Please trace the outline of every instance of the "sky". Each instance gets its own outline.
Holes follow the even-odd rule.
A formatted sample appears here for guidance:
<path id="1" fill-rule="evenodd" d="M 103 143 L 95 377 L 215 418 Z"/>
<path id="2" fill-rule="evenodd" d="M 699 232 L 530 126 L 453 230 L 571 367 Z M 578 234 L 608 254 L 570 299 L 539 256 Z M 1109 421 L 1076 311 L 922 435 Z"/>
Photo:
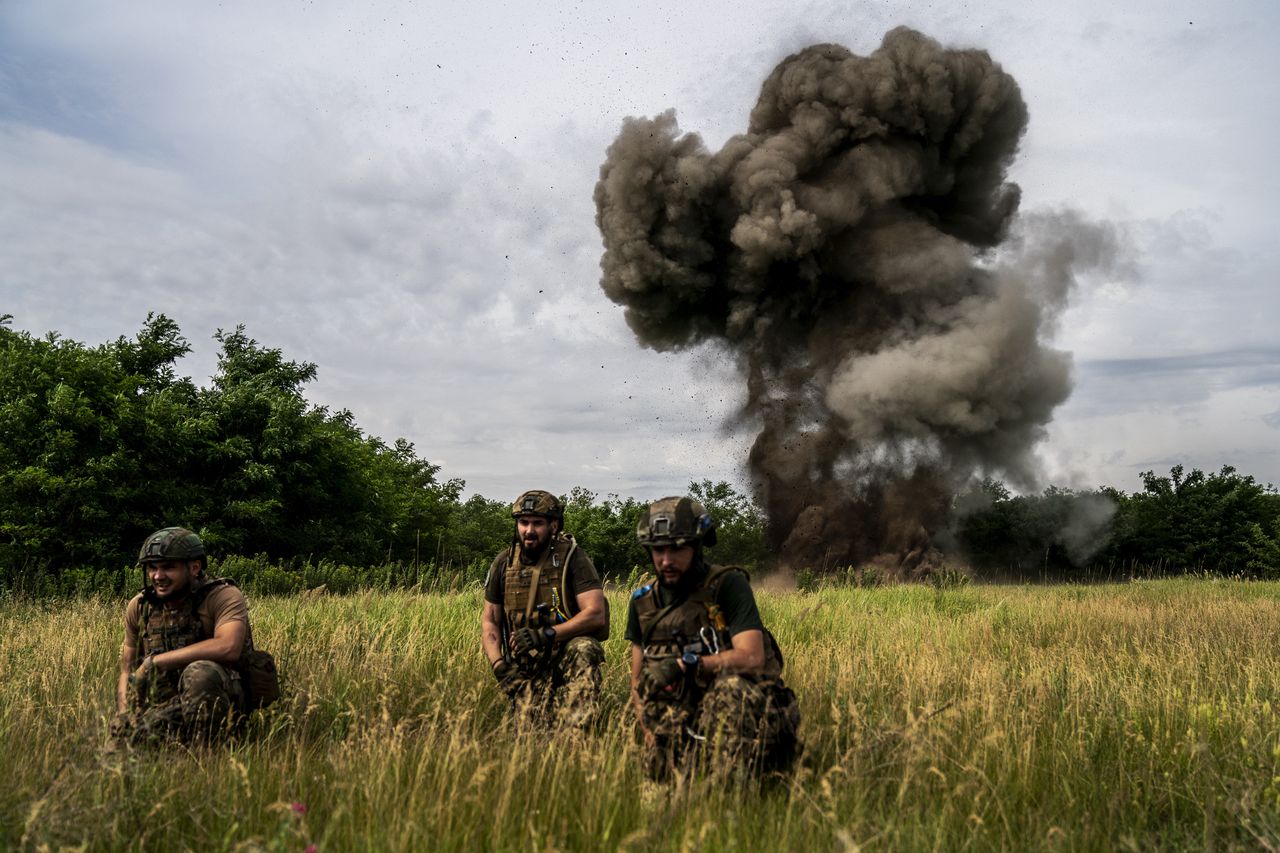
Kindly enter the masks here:
<path id="1" fill-rule="evenodd" d="M 507 500 L 529 487 L 650 498 L 685 491 L 691 480 L 727 480 L 745 489 L 749 436 L 727 425 L 744 396 L 732 363 L 714 348 L 664 354 L 642 348 L 599 286 L 601 245 L 592 194 L 606 150 L 627 116 L 653 116 L 669 108 L 713 150 L 744 129 L 763 80 L 780 60 L 811 43 L 834 42 L 865 55 L 895 26 L 908 25 L 949 46 L 984 49 L 1019 81 L 1031 120 L 1009 178 L 1022 186 L 1022 212 L 1073 210 L 1122 234 L 1129 262 L 1106 278 L 1083 276 L 1049 343 L 1072 354 L 1075 386 L 1037 450 L 1043 484 L 1139 490 L 1141 471 L 1230 466 L 1280 485 L 1280 202 L 1280 51 L 1280 4 L 1264 2 L 809 2 L 591 3 L 93 2 L 87 0 L 8 0 L 0 4 L 0 310 L 16 329 L 96 343 L 136 334 L 150 311 L 172 316 L 194 348 L 179 369 L 203 384 L 216 367 L 215 331 L 241 325 L 260 343 L 319 366 L 310 401 L 353 412 L 362 429 L 391 441 L 402 436 L 469 491 Z"/>

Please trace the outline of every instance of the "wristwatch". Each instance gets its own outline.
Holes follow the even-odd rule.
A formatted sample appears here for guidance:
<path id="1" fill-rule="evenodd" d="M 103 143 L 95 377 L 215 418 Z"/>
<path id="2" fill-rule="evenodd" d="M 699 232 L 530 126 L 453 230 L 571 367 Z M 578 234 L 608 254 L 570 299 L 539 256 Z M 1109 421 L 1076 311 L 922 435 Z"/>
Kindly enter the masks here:
<path id="1" fill-rule="evenodd" d="M 552 627 L 544 627 L 542 630 L 543 634 L 547 641 L 548 645 L 553 645 L 557 638 L 556 633 Z"/>
<path id="2" fill-rule="evenodd" d="M 700 657 L 695 653 L 691 651 L 685 651 L 681 657 L 681 661 L 684 665 L 686 673 L 691 675 L 697 672 L 700 665 Z"/>

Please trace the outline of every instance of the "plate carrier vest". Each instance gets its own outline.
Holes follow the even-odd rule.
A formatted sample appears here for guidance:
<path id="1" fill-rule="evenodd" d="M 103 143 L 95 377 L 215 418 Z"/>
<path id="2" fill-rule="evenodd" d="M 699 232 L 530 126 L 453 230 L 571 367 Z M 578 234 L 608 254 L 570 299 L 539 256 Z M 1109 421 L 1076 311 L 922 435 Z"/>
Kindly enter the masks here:
<path id="1" fill-rule="evenodd" d="M 633 597 L 641 632 L 642 647 L 647 660 L 681 655 L 688 646 L 700 653 L 706 653 L 701 638 L 703 629 L 711 629 L 721 650 L 733 648 L 722 611 L 715 602 L 720 583 L 732 572 L 738 572 L 750 579 L 748 573 L 741 566 L 709 566 L 704 582 L 683 599 L 665 607 L 659 604 L 657 581 L 637 589 Z M 783 657 L 772 634 L 765 628 L 764 633 L 765 662 L 761 674 L 762 679 L 779 679 L 783 668 Z"/>
<path id="2" fill-rule="evenodd" d="M 150 587 L 144 588 L 139 624 L 143 656 L 157 654 L 182 648 L 208 638 L 197 615 L 197 610 L 211 591 L 225 585 L 237 586 L 234 580 L 227 578 L 215 578 L 202 583 L 190 592 L 182 604 L 175 608 L 166 608 L 150 593 Z M 179 670 L 170 670 L 164 674 L 172 678 L 176 687 Z M 251 651 L 253 647 L 251 637 L 246 632 L 245 651 Z"/>
<path id="3" fill-rule="evenodd" d="M 559 533 L 550 544 L 536 564 L 528 565 L 520 561 L 521 547 L 518 541 L 508 550 L 508 560 L 504 578 L 504 611 L 508 636 L 526 625 L 534 627 L 546 627 L 566 621 L 577 612 L 576 595 L 567 588 L 570 562 L 578 546 L 571 534 Z M 608 638 L 607 605 L 606 600 L 606 626 L 593 636 L 602 641 Z"/>

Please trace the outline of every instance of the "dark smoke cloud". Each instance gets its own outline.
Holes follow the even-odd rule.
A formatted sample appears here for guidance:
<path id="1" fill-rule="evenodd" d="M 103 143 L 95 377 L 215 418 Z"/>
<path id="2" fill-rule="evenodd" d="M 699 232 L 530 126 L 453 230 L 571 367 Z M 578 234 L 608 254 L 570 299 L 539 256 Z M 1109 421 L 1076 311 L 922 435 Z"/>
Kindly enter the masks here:
<path id="1" fill-rule="evenodd" d="M 695 134 L 681 135 L 672 110 L 651 119 L 628 118 L 607 155 L 594 196 L 604 243 L 602 288 L 625 308 L 628 323 L 643 344 L 663 351 L 716 341 L 737 359 L 748 390 L 742 419 L 760 429 L 748 462 L 769 518 L 772 541 L 789 565 L 840 565 L 891 552 L 908 570 L 923 558 L 958 486 L 980 470 L 1030 483 L 1035 473 L 1030 452 L 1071 387 L 1069 356 L 1041 343 L 1083 265 L 1110 262 L 1116 242 L 1108 231 L 1064 214 L 1015 219 L 1021 191 L 1004 179 L 1026 125 L 1027 111 L 1015 81 L 981 50 L 949 50 L 910 29 L 898 28 L 867 58 L 830 44 L 813 46 L 785 59 L 766 80 L 746 131 L 712 154 Z"/>

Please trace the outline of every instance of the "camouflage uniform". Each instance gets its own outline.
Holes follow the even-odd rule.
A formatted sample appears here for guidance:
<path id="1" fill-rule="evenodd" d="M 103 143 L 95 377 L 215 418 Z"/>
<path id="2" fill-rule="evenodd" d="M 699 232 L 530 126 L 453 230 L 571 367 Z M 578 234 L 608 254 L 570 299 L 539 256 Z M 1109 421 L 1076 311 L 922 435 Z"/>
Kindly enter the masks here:
<path id="1" fill-rule="evenodd" d="M 538 726 L 567 725 L 586 730 L 594 724 L 598 709 L 604 651 L 601 641 L 608 637 L 607 612 L 605 627 L 594 636 L 576 636 L 536 654 L 511 655 L 507 648 L 503 654 L 513 664 L 514 672 L 500 680 L 519 724 Z M 576 590 L 571 576 L 576 572 L 588 577 L 591 588 L 601 588 L 593 566 L 570 534 L 556 533 L 536 563 L 524 562 L 518 540 L 494 560 L 488 590 L 501 594 L 504 640 L 508 643 L 518 630 L 527 626 L 540 631 L 570 619 L 577 609 Z M 512 517 L 530 513 L 562 521 L 562 512 L 558 500 L 548 493 L 536 490 L 522 494 L 512 507 Z"/>
<path id="2" fill-rule="evenodd" d="M 632 593 L 627 636 L 644 654 L 637 687 L 640 722 L 654 738 L 645 745 L 645 768 L 650 777 L 659 778 L 696 763 L 713 772 L 764 771 L 787 769 L 798 753 L 799 710 L 794 695 L 781 678 L 783 659 L 773 635 L 761 625 L 746 571 L 738 567 L 702 564 L 702 547 L 715 545 L 715 521 L 700 503 L 689 498 L 670 498 L 653 503 L 639 521 L 636 537 L 645 548 L 689 545 L 697 549 L 688 579 L 693 584 L 679 596 L 653 581 Z M 761 630 L 765 657 L 760 673 L 708 673 L 696 665 L 701 656 L 731 649 L 734 631 Z M 671 682 L 675 658 L 684 658 L 684 677 Z M 732 625 L 726 618 L 725 606 L 731 608 Z"/>
<path id="3" fill-rule="evenodd" d="M 131 742 L 152 742 L 170 739 L 185 740 L 208 736 L 225 729 L 233 709 L 239 711 L 242 705 L 242 690 L 238 673 L 212 661 L 195 661 L 183 668 L 174 685 L 167 677 L 170 673 L 153 670 L 145 682 L 132 684 L 132 707 L 121 722 L 119 734 L 126 736 Z"/>
<path id="4" fill-rule="evenodd" d="M 709 679 L 704 676 L 686 679 L 669 689 L 642 687 L 641 723 L 655 736 L 654 743 L 646 746 L 646 771 L 657 779 L 690 761 L 706 762 L 710 770 L 744 767 L 766 771 L 786 769 L 797 754 L 799 710 L 793 693 L 780 678 L 784 660 L 771 633 L 764 630 L 765 664 L 760 674 L 718 673 Z M 732 648 L 732 640 L 715 603 L 717 587 L 727 573 L 745 571 L 733 566 L 711 566 L 703 583 L 675 607 L 659 607 L 655 583 L 642 587 L 632 595 L 644 638 L 645 670 L 651 670 L 659 661 L 690 651 L 699 654 L 711 653 L 704 638 L 711 638 L 720 650 Z"/>
<path id="5" fill-rule="evenodd" d="M 151 668 L 145 677 L 130 676 L 126 712 L 117 716 L 112 726 L 112 735 L 133 743 L 204 738 L 223 730 L 246 706 L 240 671 L 213 661 L 198 659 L 179 669 L 165 670 Z M 211 637 L 216 626 L 225 617 L 248 620 L 243 597 L 231 579 L 197 580 L 183 599 L 175 602 L 161 602 L 148 587 L 133 599 L 126 611 L 126 643 L 137 649 L 134 667 L 145 657 L 182 648 Z M 205 556 L 199 537 L 183 528 L 166 528 L 147 538 L 138 562 L 143 564 L 160 559 L 186 559 Z M 253 650 L 251 634 L 247 629 L 241 661 Z"/>
<path id="6" fill-rule="evenodd" d="M 554 650 L 546 666 L 539 667 L 535 664 L 520 670 L 507 688 L 512 710 L 521 725 L 539 726 L 564 725 L 586 730 L 594 724 L 598 708 L 601 683 L 601 671 L 605 658 L 602 644 L 593 637 L 579 636 L 571 639 Z"/>

